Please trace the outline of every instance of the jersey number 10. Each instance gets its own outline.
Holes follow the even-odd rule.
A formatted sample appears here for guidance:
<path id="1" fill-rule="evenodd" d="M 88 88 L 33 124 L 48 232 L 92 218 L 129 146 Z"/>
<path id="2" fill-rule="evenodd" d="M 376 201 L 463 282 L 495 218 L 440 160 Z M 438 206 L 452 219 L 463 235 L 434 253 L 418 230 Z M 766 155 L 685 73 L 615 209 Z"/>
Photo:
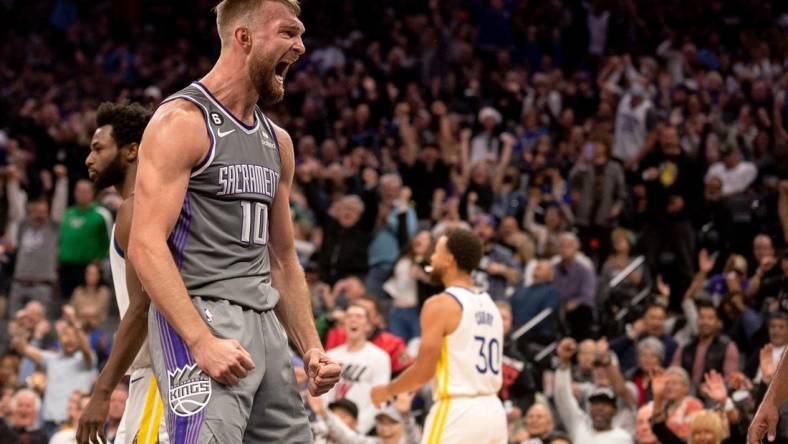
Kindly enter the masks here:
<path id="1" fill-rule="evenodd" d="M 501 351 L 499 342 L 496 338 L 492 338 L 488 341 L 484 336 L 475 336 L 474 338 L 479 344 L 479 354 L 480 362 L 476 364 L 476 370 L 483 374 L 488 372 L 488 370 L 495 375 L 499 374 L 500 370 Z"/>
<path id="2" fill-rule="evenodd" d="M 240 238 L 242 242 L 247 243 L 251 240 L 255 245 L 266 246 L 268 239 L 268 227 L 269 223 L 268 214 L 268 205 L 260 202 L 241 201 L 241 205 L 243 213 L 243 221 L 242 230 Z"/>

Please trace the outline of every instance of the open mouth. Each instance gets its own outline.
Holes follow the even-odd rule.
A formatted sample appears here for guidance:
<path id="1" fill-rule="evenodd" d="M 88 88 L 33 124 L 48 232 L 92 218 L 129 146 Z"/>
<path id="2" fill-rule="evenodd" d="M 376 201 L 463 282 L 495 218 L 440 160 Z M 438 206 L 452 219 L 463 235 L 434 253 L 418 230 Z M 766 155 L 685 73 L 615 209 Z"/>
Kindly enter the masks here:
<path id="1" fill-rule="evenodd" d="M 286 74 L 289 68 L 290 63 L 285 61 L 280 61 L 275 65 L 274 74 L 275 78 L 279 83 L 283 83 Z"/>

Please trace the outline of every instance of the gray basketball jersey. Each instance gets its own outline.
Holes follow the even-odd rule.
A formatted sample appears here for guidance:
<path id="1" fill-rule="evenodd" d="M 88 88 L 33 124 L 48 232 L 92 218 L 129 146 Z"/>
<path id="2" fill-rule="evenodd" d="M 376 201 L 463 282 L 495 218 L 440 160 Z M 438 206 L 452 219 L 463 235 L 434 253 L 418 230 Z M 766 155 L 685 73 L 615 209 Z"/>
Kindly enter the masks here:
<path id="1" fill-rule="evenodd" d="M 267 246 L 269 239 L 269 215 L 280 177 L 281 163 L 278 144 L 272 124 L 257 107 L 254 112 L 255 122 L 251 127 L 238 120 L 199 82 L 195 82 L 168 98 L 164 102 L 180 99 L 194 103 L 203 113 L 211 145 L 206 157 L 193 171 L 178 220 L 168 240 L 169 246 L 190 296 L 211 299 L 225 299 L 244 307 L 260 311 L 274 308 L 280 295 L 271 285 L 270 260 Z"/>

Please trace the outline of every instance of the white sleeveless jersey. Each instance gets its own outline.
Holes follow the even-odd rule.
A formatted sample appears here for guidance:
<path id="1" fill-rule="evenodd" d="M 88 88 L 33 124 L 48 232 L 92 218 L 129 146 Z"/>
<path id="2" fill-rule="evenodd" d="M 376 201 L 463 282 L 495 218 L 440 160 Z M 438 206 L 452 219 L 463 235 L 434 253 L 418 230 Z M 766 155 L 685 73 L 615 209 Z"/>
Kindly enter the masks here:
<path id="1" fill-rule="evenodd" d="M 646 132 L 646 124 L 647 114 L 652 105 L 649 100 L 644 100 L 634 108 L 630 104 L 631 96 L 627 94 L 620 100 L 616 116 L 614 136 L 613 156 L 621 160 L 626 161 L 633 159 L 640 151 L 645 144 Z"/>
<path id="2" fill-rule="evenodd" d="M 444 291 L 454 297 L 462 305 L 462 317 L 455 331 L 443 338 L 442 349 L 433 383 L 433 393 L 436 401 L 454 397 L 468 397 L 492 395 L 497 394 L 503 384 L 501 370 L 503 339 L 503 324 L 499 311 L 487 293 L 476 293 L 466 288 L 458 287 L 450 287 Z"/>
<path id="3" fill-rule="evenodd" d="M 126 266 L 125 253 L 121 248 L 115 237 L 115 231 L 116 225 L 113 225 L 109 255 L 114 287 L 115 295 L 121 319 L 125 316 L 130 303 L 126 279 Z M 147 337 L 131 366 L 129 371 L 152 366 L 149 354 Z"/>

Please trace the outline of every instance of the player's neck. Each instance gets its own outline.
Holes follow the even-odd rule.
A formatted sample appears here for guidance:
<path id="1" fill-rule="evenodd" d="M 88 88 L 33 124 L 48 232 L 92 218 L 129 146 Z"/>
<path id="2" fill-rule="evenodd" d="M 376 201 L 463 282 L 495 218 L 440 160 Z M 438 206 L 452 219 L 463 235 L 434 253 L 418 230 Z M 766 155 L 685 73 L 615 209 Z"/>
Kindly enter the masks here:
<path id="1" fill-rule="evenodd" d="M 123 181 L 115 186 L 122 198 L 124 200 L 128 199 L 133 193 L 137 167 L 137 163 L 136 162 L 128 166 Z"/>
<path id="2" fill-rule="evenodd" d="M 442 280 L 445 287 L 447 288 L 455 286 L 473 289 L 475 288 L 471 277 L 468 273 L 462 272 L 458 270 L 448 270 Z"/>
<path id="3" fill-rule="evenodd" d="M 238 119 L 248 125 L 254 125 L 254 110 L 259 97 L 257 92 L 248 74 L 248 70 L 234 59 L 232 55 L 222 55 L 212 69 L 200 81 L 219 102 Z"/>

